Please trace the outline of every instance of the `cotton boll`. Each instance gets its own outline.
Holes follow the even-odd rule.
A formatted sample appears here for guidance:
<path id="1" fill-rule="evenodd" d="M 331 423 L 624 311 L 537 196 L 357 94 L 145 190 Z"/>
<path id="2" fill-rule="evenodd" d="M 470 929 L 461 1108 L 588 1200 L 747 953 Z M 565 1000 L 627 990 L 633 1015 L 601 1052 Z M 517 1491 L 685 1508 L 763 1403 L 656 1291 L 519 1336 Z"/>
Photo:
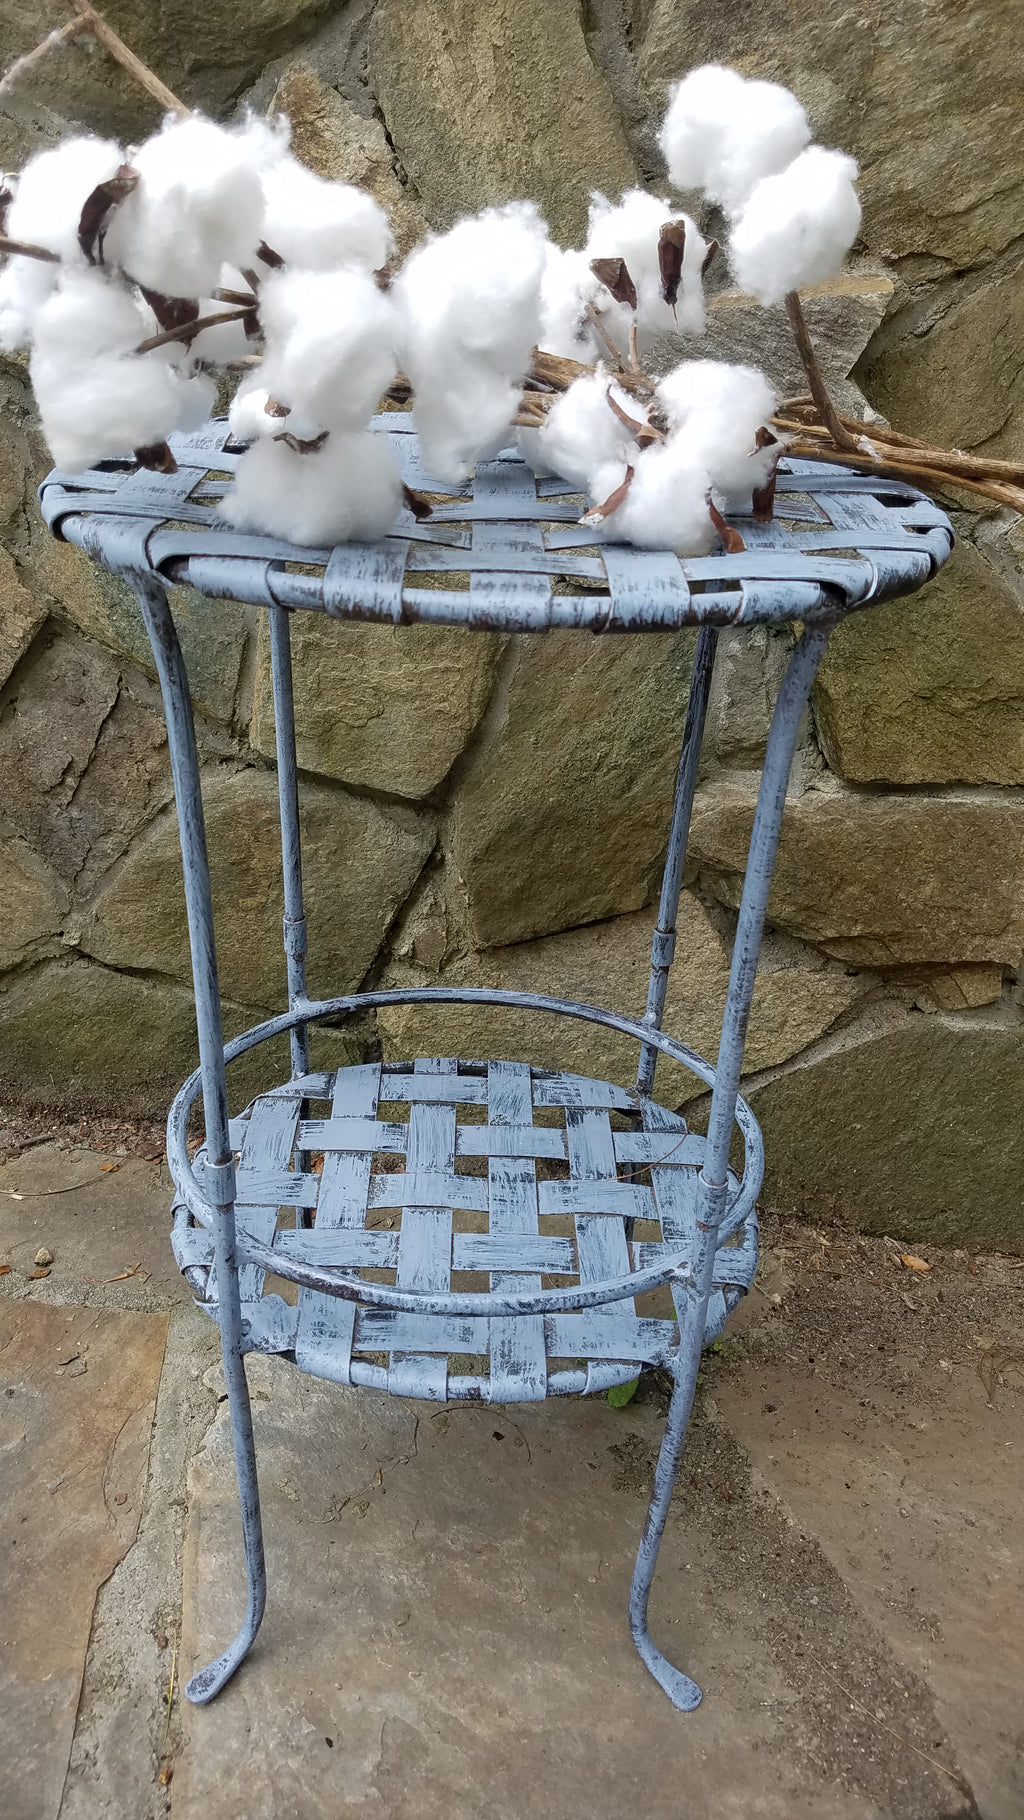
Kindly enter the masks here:
<path id="1" fill-rule="evenodd" d="M 101 271 L 86 269 L 64 273 L 57 290 L 37 314 L 30 375 L 47 442 L 58 465 L 76 471 L 104 458 L 123 455 L 165 439 L 177 429 L 197 426 L 211 413 L 216 392 L 210 380 L 178 372 L 172 349 L 164 348 L 137 356 L 133 350 L 149 331 L 152 318 L 117 279 Z"/>
<path id="2" fill-rule="evenodd" d="M 508 441 L 521 396 L 521 384 L 509 382 L 488 371 L 480 362 L 450 360 L 435 383 L 425 381 L 416 387 L 413 410 L 424 463 L 431 476 L 454 490 L 460 487 L 476 462 L 493 457 Z"/>
<path id="3" fill-rule="evenodd" d="M 0 272 L 0 349 L 9 352 L 26 349 L 31 345 L 33 326 L 38 311 L 55 289 L 59 267 L 23 257 L 12 256 Z"/>
<path id="4" fill-rule="evenodd" d="M 304 455 L 275 440 L 258 440 L 238 461 L 233 488 L 223 501 L 222 516 L 239 528 L 277 536 L 302 545 L 322 546 L 350 540 L 375 542 L 392 526 L 402 501 L 401 483 L 387 437 L 365 430 L 331 434 L 321 449 Z"/>
<path id="5" fill-rule="evenodd" d="M 228 130 L 200 117 L 170 120 L 132 156 L 141 179 L 137 187 L 117 208 L 107 233 L 105 254 L 141 284 L 171 297 L 200 297 L 216 288 L 224 260 L 240 268 L 251 266 L 262 236 L 264 198 L 258 162 L 266 153 L 265 132 L 255 135 L 247 128 Z"/>
<path id="6" fill-rule="evenodd" d="M 778 451 L 756 449 L 757 431 L 766 424 L 776 408 L 777 394 L 763 373 L 756 368 L 712 361 L 684 362 L 658 382 L 657 395 L 672 430 L 684 440 L 692 455 L 709 473 L 717 502 L 726 510 L 750 510 L 753 490 L 766 481 Z"/>
<path id="7" fill-rule="evenodd" d="M 755 187 L 734 226 L 729 245 L 730 262 L 739 287 L 765 306 L 779 302 L 788 292 L 824 281 L 840 268 L 859 230 L 862 209 L 853 184 L 859 173 L 855 160 L 840 152 L 812 145 L 779 174 L 765 178 Z"/>
<path id="8" fill-rule="evenodd" d="M 261 317 L 266 339 L 266 355 L 262 369 L 266 383 L 275 397 L 332 429 L 362 428 L 398 370 L 399 319 L 393 305 L 368 274 L 351 269 L 328 273 L 284 272 L 268 278 L 261 291 Z"/>
<path id="9" fill-rule="evenodd" d="M 545 250 L 545 262 L 540 291 L 540 325 L 538 335 L 538 347 L 548 352 L 590 364 L 598 352 L 597 338 L 586 320 L 586 307 L 597 300 L 604 289 L 591 270 L 589 256 L 582 250 L 565 250 L 550 241 Z"/>
<path id="10" fill-rule="evenodd" d="M 501 448 L 517 406 L 521 381 L 540 331 L 540 289 L 547 247 L 546 230 L 533 203 L 514 203 L 462 220 L 448 234 L 432 237 L 409 257 L 391 290 L 401 317 L 404 365 L 414 388 L 414 413 L 427 468 L 449 485 L 459 485 L 475 461 Z"/>
<path id="11" fill-rule="evenodd" d="M 19 176 L 7 216 L 6 233 L 14 239 L 43 247 L 69 264 L 86 264 L 77 238 L 83 205 L 95 187 L 113 177 L 125 157 L 118 143 L 82 135 L 31 158 Z M 0 273 L 0 347 L 9 352 L 30 346 L 35 315 L 57 286 L 59 266 L 14 255 Z"/>
<path id="12" fill-rule="evenodd" d="M 324 426 L 320 421 L 292 410 L 284 416 L 269 413 L 266 408 L 269 402 L 279 402 L 267 387 L 265 367 L 261 367 L 241 381 L 231 404 L 228 419 L 229 431 L 234 441 L 249 443 L 261 437 L 273 437 L 286 431 L 301 440 L 313 440 Z"/>
<path id="13" fill-rule="evenodd" d="M 717 537 L 709 516 L 708 497 L 711 481 L 708 473 L 679 438 L 644 449 L 632 462 L 634 477 L 622 504 L 600 523 L 600 534 L 609 541 L 625 541 L 644 548 L 671 549 L 680 555 L 707 554 L 712 548 Z M 619 461 L 606 464 L 595 473 L 590 490 L 596 503 L 603 503 L 625 479 L 626 463 Z"/>
<path id="14" fill-rule="evenodd" d="M 643 340 L 668 333 L 702 334 L 705 326 L 702 268 L 709 247 L 694 222 L 666 202 L 640 190 L 629 190 L 615 206 L 597 191 L 592 197 L 585 258 L 621 257 L 625 262 L 637 292 L 636 324 Z M 678 298 L 674 308 L 663 301 L 659 251 L 660 230 L 669 221 L 681 222 L 686 230 Z M 612 300 L 609 292 L 601 288 L 596 301 L 617 344 L 625 349 L 633 313 Z"/>
<path id="15" fill-rule="evenodd" d="M 673 88 L 659 138 L 672 182 L 680 188 L 699 188 L 731 214 L 738 211 L 759 179 L 783 169 L 808 143 L 812 134 L 803 108 L 791 92 L 778 84 L 742 78 L 735 70 L 708 64 L 693 71 Z"/>
<path id="16" fill-rule="evenodd" d="M 8 214 L 6 232 L 11 238 L 44 247 L 69 263 L 86 263 L 78 243 L 78 228 L 83 207 L 94 188 L 112 178 L 124 160 L 125 154 L 117 142 L 79 135 L 30 159 L 21 173 Z"/>
<path id="17" fill-rule="evenodd" d="M 285 155 L 267 167 L 262 178 L 266 205 L 262 237 L 289 265 L 322 272 L 344 265 L 353 265 L 372 271 L 382 268 L 394 252 L 394 238 L 385 212 L 368 193 L 350 184 L 326 181 L 310 171 L 291 155 Z"/>
<path id="18" fill-rule="evenodd" d="M 609 390 L 620 408 L 635 419 L 644 419 L 642 408 L 610 380 L 602 369 L 593 375 L 580 376 L 552 406 L 541 431 L 520 430 L 519 449 L 535 472 L 558 475 L 582 488 L 587 488 L 597 468 L 611 461 L 631 459 L 630 451 L 635 451 L 635 440 L 608 404 Z"/>

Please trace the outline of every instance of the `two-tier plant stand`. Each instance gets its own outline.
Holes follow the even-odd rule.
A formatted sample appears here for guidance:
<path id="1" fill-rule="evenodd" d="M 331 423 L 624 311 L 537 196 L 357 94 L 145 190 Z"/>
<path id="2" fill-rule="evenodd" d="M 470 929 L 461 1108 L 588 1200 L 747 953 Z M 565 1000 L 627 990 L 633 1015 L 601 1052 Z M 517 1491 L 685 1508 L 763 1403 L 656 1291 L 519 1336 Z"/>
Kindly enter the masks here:
<path id="1" fill-rule="evenodd" d="M 674 1389 L 629 1599 L 629 1625 L 642 1660 L 678 1709 L 692 1709 L 701 1691 L 650 1639 L 648 1599 L 702 1354 L 754 1277 L 763 1151 L 757 1122 L 738 1090 L 757 961 L 797 728 L 831 629 L 845 614 L 923 585 L 949 555 L 953 536 L 946 516 L 912 487 L 820 463 L 783 460 L 773 524 L 736 519 L 746 551 L 690 560 L 601 542 L 577 524 L 583 504 L 562 481 L 537 481 L 511 450 L 479 468 L 463 500 L 438 501 L 425 523 L 407 512 L 381 543 L 313 550 L 235 531 L 216 516 L 236 455 L 223 422 L 171 441 L 178 471 L 164 476 L 112 461 L 82 475 L 50 474 L 40 493 L 49 528 L 131 582 L 140 602 L 164 696 L 184 868 L 201 1065 L 171 1106 L 167 1155 L 177 1191 L 173 1249 L 201 1304 L 220 1323 L 248 1574 L 248 1610 L 235 1642 L 187 1684 L 190 1700 L 210 1701 L 246 1656 L 265 1610 L 265 1567 L 245 1352 L 285 1353 L 301 1370 L 342 1384 L 437 1400 L 531 1401 L 623 1385 L 649 1364 L 670 1372 Z M 699 628 L 644 1012 L 632 1018 L 569 1000 L 446 986 L 307 998 L 289 620 L 295 610 L 390 624 L 426 623 L 539 634 L 558 626 L 589 635 Z M 168 583 L 269 611 L 282 839 L 288 1010 L 223 1045 L 209 872 L 188 679 L 167 600 Z M 720 1046 L 713 1066 L 662 1030 L 662 1015 L 718 630 L 785 622 L 800 628 L 771 722 L 738 919 Z M 634 1039 L 640 1054 L 635 1088 L 509 1061 L 429 1058 L 310 1071 L 309 1025 L 377 1007 L 440 1001 L 516 1007 L 597 1023 Z M 290 1033 L 292 1076 L 229 1121 L 225 1067 L 237 1057 L 282 1032 Z M 706 1137 L 651 1097 L 659 1054 L 684 1065 L 712 1090 Z M 375 430 L 391 437 L 406 483 L 429 496 L 445 492 L 424 470 L 408 416 L 379 417 Z M 637 1297 L 668 1284 L 676 1319 L 637 1312 Z M 201 1096 L 206 1142 L 189 1158 L 188 1115 Z M 295 1306 L 263 1288 L 268 1272 L 298 1286 Z M 470 1293 L 451 1288 L 453 1272 L 478 1272 L 488 1287 Z M 742 1173 L 728 1167 L 735 1126 L 743 1139 Z"/>

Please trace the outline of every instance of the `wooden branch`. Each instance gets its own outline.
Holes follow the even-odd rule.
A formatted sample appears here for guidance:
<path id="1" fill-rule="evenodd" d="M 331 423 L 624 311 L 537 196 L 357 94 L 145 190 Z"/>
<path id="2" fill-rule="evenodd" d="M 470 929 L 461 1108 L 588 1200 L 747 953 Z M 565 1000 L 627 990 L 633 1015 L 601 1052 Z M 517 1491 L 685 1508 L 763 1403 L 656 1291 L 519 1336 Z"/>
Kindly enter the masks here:
<path id="1" fill-rule="evenodd" d="M 139 355 L 178 341 L 187 345 L 203 330 L 228 322 L 241 320 L 251 313 L 248 308 L 235 308 L 212 314 L 163 331 L 144 340 L 132 351 Z"/>
<path id="2" fill-rule="evenodd" d="M 87 28 L 109 53 L 161 107 L 182 117 L 190 117 L 192 110 L 175 95 L 141 60 L 124 42 L 96 9 L 86 0 L 69 0 L 77 16 L 80 29 Z"/>
<path id="3" fill-rule="evenodd" d="M 15 59 L 0 81 L 0 101 L 4 98 L 23 77 L 27 75 L 54 50 L 62 47 L 72 38 L 89 28 L 84 17 L 77 17 L 60 28 L 52 31 L 31 51 Z"/>
<path id="4" fill-rule="evenodd" d="M 60 256 L 47 249 L 35 245 L 14 240 L 0 234 L 0 255 L 12 254 L 27 257 L 49 263 L 60 264 Z"/>
<path id="5" fill-rule="evenodd" d="M 785 296 L 785 307 L 814 401 L 820 416 L 837 446 L 845 450 L 855 446 L 854 440 L 842 427 L 829 394 L 813 345 L 798 293 L 792 290 Z"/>

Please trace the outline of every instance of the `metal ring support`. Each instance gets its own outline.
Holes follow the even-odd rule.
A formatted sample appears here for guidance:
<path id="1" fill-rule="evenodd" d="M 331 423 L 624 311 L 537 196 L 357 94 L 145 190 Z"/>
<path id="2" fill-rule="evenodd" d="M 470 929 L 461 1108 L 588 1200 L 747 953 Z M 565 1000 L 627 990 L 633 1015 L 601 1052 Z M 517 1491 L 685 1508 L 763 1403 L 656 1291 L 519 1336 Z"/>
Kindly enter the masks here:
<path id="1" fill-rule="evenodd" d="M 571 1017 L 604 1025 L 668 1055 L 713 1088 L 717 1069 L 685 1045 L 641 1023 L 601 1008 L 570 1001 L 494 989 L 453 987 L 390 989 L 321 1001 L 308 1001 L 236 1037 L 223 1051 L 228 1063 L 266 1040 L 291 1030 L 296 1024 L 366 1009 L 404 1004 L 455 1003 L 490 1004 Z M 684 1270 L 689 1281 L 692 1259 L 684 1253 L 622 1278 L 588 1283 L 584 1286 L 507 1295 L 460 1293 L 430 1296 L 431 1311 L 453 1316 L 561 1314 L 629 1298 L 658 1287 Z M 414 1313 L 424 1308 L 424 1294 L 390 1287 L 286 1258 L 242 1230 L 235 1235 L 239 1254 L 256 1264 L 303 1287 L 369 1306 Z M 201 1074 L 198 1070 L 183 1084 L 170 1109 L 167 1131 L 167 1158 L 178 1193 L 195 1218 L 210 1228 L 216 1211 L 201 1191 L 187 1148 L 188 1113 L 202 1091 Z M 738 1096 L 735 1118 L 744 1140 L 745 1158 L 741 1187 L 720 1227 L 718 1243 L 738 1229 L 755 1203 L 763 1177 L 764 1155 L 760 1128 L 748 1103 Z"/>

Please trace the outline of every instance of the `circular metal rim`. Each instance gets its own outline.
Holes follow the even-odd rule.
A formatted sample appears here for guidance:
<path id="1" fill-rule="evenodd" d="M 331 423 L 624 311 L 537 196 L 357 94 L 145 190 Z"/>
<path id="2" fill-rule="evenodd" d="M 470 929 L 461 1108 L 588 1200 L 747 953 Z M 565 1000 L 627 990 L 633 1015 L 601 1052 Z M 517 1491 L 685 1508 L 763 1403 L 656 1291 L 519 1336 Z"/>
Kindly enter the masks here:
<path id="1" fill-rule="evenodd" d="M 628 1276 L 570 1288 L 507 1295 L 403 1291 L 283 1257 L 241 1228 L 236 1228 L 236 1243 L 242 1258 L 302 1287 L 368 1306 L 395 1311 L 473 1317 L 515 1317 L 573 1312 L 646 1293 L 672 1279 L 691 1284 L 693 1259 L 684 1252 Z M 302 1003 L 246 1031 L 224 1046 L 226 1064 L 265 1041 L 302 1024 L 368 1009 L 407 1004 L 454 1003 L 485 1004 L 571 1017 L 603 1025 L 669 1055 L 713 1089 L 718 1071 L 687 1046 L 641 1023 L 581 1002 L 489 988 L 434 987 L 379 990 Z M 217 1209 L 202 1193 L 187 1151 L 188 1113 L 202 1091 L 202 1069 L 188 1077 L 172 1103 L 167 1124 L 167 1160 L 178 1194 L 201 1225 L 212 1227 Z M 745 1143 L 744 1169 L 739 1191 L 714 1235 L 715 1250 L 739 1229 L 753 1208 L 764 1174 L 763 1138 L 750 1104 L 738 1095 L 735 1120 Z"/>

